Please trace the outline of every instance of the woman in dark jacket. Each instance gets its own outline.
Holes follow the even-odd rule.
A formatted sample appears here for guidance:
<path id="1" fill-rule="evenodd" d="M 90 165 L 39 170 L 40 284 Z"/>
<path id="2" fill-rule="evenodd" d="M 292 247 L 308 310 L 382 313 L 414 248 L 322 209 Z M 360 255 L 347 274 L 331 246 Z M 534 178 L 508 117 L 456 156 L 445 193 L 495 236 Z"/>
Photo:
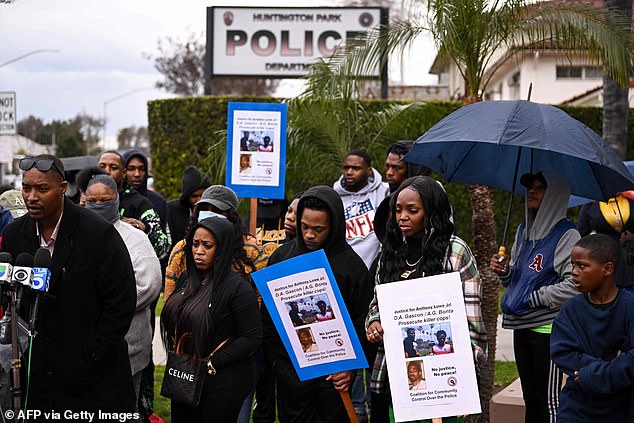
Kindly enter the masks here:
<path id="1" fill-rule="evenodd" d="M 210 360 L 209 372 L 206 376 L 199 406 L 190 407 L 172 400 L 172 422 L 225 422 L 236 421 L 241 406 L 251 387 L 253 378 L 250 355 L 260 347 L 262 335 L 261 321 L 255 291 L 230 268 L 235 239 L 233 226 L 223 217 L 210 217 L 196 224 L 187 236 L 187 245 L 192 246 L 186 250 L 187 281 L 181 290 L 175 292 L 166 303 L 161 316 L 164 340 L 170 349 L 182 335 L 192 336 L 185 344 L 184 353 L 201 357 L 206 357 L 227 340 L 213 355 Z"/>

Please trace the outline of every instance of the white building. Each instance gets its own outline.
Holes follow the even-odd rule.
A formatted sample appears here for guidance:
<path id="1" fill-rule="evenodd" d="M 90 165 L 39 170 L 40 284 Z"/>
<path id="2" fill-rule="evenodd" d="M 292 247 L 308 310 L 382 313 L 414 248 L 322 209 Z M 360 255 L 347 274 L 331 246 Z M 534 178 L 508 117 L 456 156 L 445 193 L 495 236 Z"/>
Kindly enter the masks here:
<path id="1" fill-rule="evenodd" d="M 547 50 L 542 52 L 534 52 L 524 51 L 500 66 L 491 78 L 483 95 L 484 100 L 515 100 L 528 98 L 529 88 L 532 84 L 530 100 L 539 103 L 602 107 L 603 73 L 601 67 L 591 64 L 587 58 L 581 55 L 569 56 L 558 50 Z M 444 63 L 437 57 L 429 72 L 438 76 L 438 84 L 448 85 L 449 99 L 458 100 L 464 95 L 464 83 L 454 63 Z M 488 69 L 494 68 L 497 64 L 493 60 Z M 634 104 L 630 94 L 630 108 Z"/>
<path id="2" fill-rule="evenodd" d="M 1 184 L 12 184 L 18 189 L 21 185 L 21 177 L 18 165 L 19 160 L 26 156 L 34 156 L 40 154 L 53 154 L 54 152 L 50 146 L 41 145 L 22 135 L 0 135 L 0 166 L 1 164 L 0 181 Z"/>

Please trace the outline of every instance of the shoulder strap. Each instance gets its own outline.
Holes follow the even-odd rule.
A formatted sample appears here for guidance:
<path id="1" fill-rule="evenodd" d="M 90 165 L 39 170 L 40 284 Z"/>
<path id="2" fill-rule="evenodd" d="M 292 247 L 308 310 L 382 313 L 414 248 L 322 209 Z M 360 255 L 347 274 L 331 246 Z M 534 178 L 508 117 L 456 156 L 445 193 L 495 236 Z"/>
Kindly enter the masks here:
<path id="1" fill-rule="evenodd" d="M 230 338 L 227 338 L 219 344 L 210 354 L 206 359 L 207 360 L 208 360 L 228 342 Z"/>

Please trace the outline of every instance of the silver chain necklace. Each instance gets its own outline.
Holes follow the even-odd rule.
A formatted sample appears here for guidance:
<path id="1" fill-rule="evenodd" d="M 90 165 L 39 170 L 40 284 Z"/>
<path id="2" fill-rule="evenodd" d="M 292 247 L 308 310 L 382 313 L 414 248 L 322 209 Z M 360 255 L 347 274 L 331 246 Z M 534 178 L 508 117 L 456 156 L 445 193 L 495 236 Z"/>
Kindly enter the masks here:
<path id="1" fill-rule="evenodd" d="M 421 257 L 414 263 L 410 263 L 406 257 L 406 261 L 405 259 L 407 265 L 411 267 L 414 267 L 422 260 L 423 256 L 422 254 Z"/>

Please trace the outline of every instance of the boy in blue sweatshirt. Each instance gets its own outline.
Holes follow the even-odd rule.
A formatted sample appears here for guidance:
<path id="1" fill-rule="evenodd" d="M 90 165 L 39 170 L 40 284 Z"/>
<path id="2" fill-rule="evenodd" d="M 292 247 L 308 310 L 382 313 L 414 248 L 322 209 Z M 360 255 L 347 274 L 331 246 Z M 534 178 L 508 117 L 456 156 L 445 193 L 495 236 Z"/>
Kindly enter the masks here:
<path id="1" fill-rule="evenodd" d="M 634 351 L 631 347 L 634 343 L 634 295 L 617 288 L 615 282 L 615 271 L 620 255 L 619 243 L 607 235 L 595 234 L 583 238 L 575 244 L 571 256 L 573 281 L 581 294 L 567 301 L 554 321 L 551 339 L 551 359 L 565 373 L 569 376 L 560 395 L 560 404 L 557 410 L 557 421 L 562 422 L 634 422 Z"/>

